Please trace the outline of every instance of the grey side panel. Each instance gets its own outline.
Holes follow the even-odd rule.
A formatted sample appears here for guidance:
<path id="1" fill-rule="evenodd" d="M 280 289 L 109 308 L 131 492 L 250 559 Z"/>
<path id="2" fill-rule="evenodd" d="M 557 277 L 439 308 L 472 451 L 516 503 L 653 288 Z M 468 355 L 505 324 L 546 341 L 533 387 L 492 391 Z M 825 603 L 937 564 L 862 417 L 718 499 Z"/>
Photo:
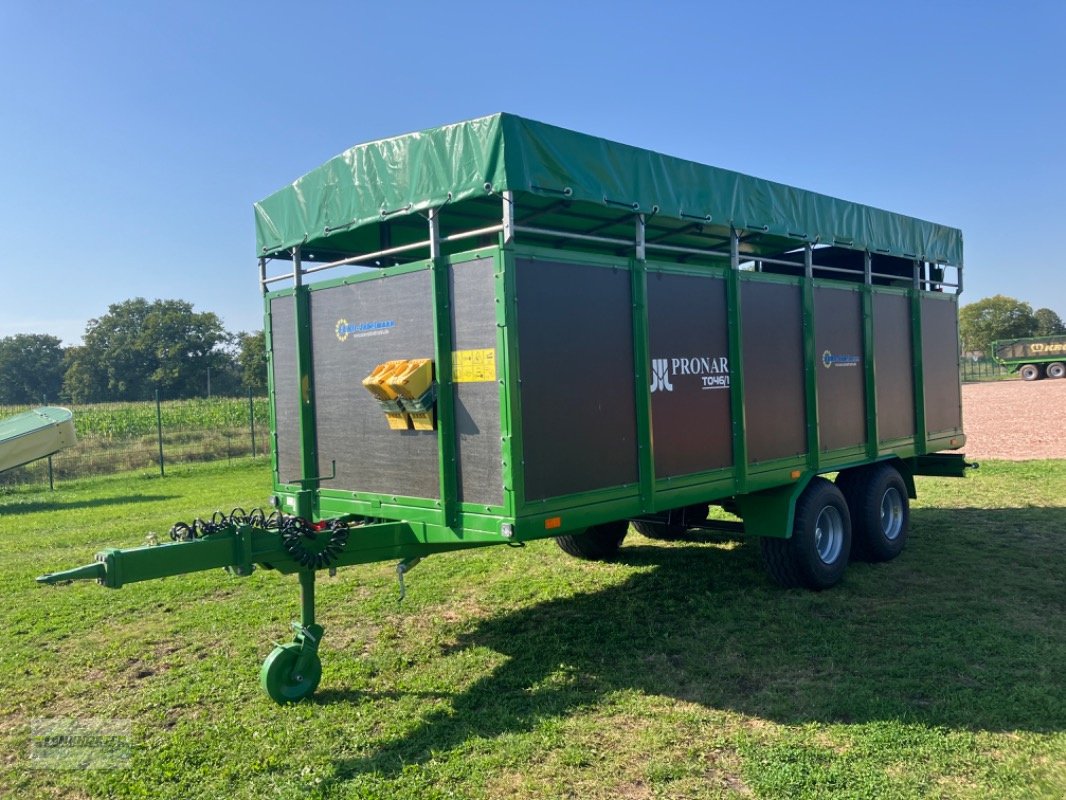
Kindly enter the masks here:
<path id="1" fill-rule="evenodd" d="M 339 489 L 436 499 L 439 495 L 437 431 L 390 431 L 380 407 L 360 383 L 377 364 L 391 359 L 434 358 L 432 286 L 429 270 L 422 271 L 319 290 L 311 292 L 312 335 L 319 464 L 319 473 L 329 475 L 331 461 L 336 460 L 337 478 L 322 484 L 322 488 Z M 338 323 L 343 320 L 351 328 L 370 323 L 380 324 L 365 331 L 338 334 Z"/>
<path id="2" fill-rule="evenodd" d="M 500 394 L 498 380 L 482 382 L 457 382 L 454 386 L 459 501 L 491 505 L 503 505 L 501 432 L 500 427 Z M 454 265 L 451 272 L 453 351 L 496 349 L 496 311 L 494 278 L 495 264 L 493 259 L 479 259 Z"/>
<path id="3" fill-rule="evenodd" d="M 882 442 L 910 437 L 915 435 L 912 345 L 910 299 L 903 295 L 873 291 L 873 309 L 875 369 L 878 437 Z"/>
<path id="4" fill-rule="evenodd" d="M 651 390 L 652 422 L 656 477 L 679 476 L 732 465 L 732 447 L 725 282 L 721 278 L 653 272 L 647 276 L 648 315 L 652 381 Z"/>
<path id="5" fill-rule="evenodd" d="M 271 366 L 274 391 L 275 433 L 279 479 L 282 483 L 294 483 L 301 479 L 301 444 L 299 422 L 300 391 L 297 370 L 297 351 L 294 298 L 291 294 L 274 298 L 270 302 L 271 347 L 272 353 Z"/>
<path id="6" fill-rule="evenodd" d="M 741 292 L 746 428 L 749 461 L 756 462 L 804 454 L 807 448 L 801 291 L 798 286 L 746 279 L 741 282 Z"/>
<path id="7" fill-rule="evenodd" d="M 520 259 L 516 261 L 522 430 L 525 460 L 525 498 L 533 500 L 637 482 L 637 458 L 630 274 L 626 267 L 612 268 Z"/>
<path id="8" fill-rule="evenodd" d="M 921 301 L 922 328 L 923 371 L 925 391 L 926 426 L 929 435 L 947 432 L 953 432 L 962 429 L 957 308 L 955 299 L 938 299 L 923 297 Z"/>
<path id="9" fill-rule="evenodd" d="M 865 367 L 863 355 L 861 296 L 858 291 L 817 286 L 814 290 L 816 374 L 818 398 L 820 448 L 826 451 L 862 445 L 866 441 L 865 386 Z"/>

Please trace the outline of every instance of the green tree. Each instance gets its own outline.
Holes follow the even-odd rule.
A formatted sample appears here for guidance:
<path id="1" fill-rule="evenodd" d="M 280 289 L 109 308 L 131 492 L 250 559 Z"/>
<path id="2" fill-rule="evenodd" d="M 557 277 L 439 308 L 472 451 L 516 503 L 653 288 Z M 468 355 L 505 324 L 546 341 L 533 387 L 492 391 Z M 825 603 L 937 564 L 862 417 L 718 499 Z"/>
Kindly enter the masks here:
<path id="1" fill-rule="evenodd" d="M 991 342 L 1000 339 L 1028 337 L 1034 335 L 1037 328 L 1037 322 L 1030 304 L 1002 295 L 992 297 L 983 299 L 963 307 L 959 314 L 959 328 L 964 352 L 971 352 L 989 353 Z"/>
<path id="2" fill-rule="evenodd" d="M 249 390 L 258 395 L 265 395 L 267 390 L 267 362 L 265 340 L 263 330 L 251 333 L 243 332 L 237 334 L 236 341 L 239 349 L 236 358 L 241 377 L 241 382 L 245 389 Z"/>
<path id="3" fill-rule="evenodd" d="M 159 387 L 169 399 L 206 395 L 208 370 L 223 372 L 229 358 L 224 349 L 229 338 L 216 314 L 209 312 L 195 312 L 191 303 L 180 300 L 157 300 L 150 302 L 140 297 L 109 306 L 108 313 L 87 323 L 83 346 L 72 351 L 64 383 L 65 391 L 77 402 L 105 400 L 148 400 Z"/>
<path id="4" fill-rule="evenodd" d="M 1066 334 L 1066 325 L 1055 311 L 1048 308 L 1040 308 L 1033 313 L 1037 323 L 1034 336 L 1048 336 Z"/>
<path id="5" fill-rule="evenodd" d="M 34 334 L 16 334 L 0 340 L 0 404 L 32 404 L 53 402 L 58 399 L 62 386 L 64 371 L 64 354 L 60 339 L 50 335 Z"/>

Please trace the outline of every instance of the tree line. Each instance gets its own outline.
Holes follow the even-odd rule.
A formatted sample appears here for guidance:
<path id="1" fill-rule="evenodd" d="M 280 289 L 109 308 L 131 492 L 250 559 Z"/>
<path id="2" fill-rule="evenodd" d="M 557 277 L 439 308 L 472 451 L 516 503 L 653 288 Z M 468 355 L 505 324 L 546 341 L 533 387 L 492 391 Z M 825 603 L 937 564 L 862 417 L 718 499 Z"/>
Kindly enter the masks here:
<path id="1" fill-rule="evenodd" d="M 959 314 L 959 328 L 962 351 L 967 354 L 990 356 L 991 352 L 991 343 L 998 340 L 1047 336 L 1066 334 L 1066 326 L 1058 314 L 1049 308 L 1039 308 L 1035 312 L 1030 304 L 1005 295 L 996 295 L 975 302 L 962 307 Z"/>
<path id="2" fill-rule="evenodd" d="M 148 300 L 136 298 L 109 306 L 107 313 L 87 323 L 83 344 L 64 347 L 59 337 L 43 334 L 17 334 L 0 339 L 0 404 L 75 403 L 148 400 L 159 390 L 168 400 L 212 395 L 265 394 L 267 386 L 266 353 L 263 332 L 227 332 L 216 313 L 195 311 L 191 303 L 181 300 Z"/>

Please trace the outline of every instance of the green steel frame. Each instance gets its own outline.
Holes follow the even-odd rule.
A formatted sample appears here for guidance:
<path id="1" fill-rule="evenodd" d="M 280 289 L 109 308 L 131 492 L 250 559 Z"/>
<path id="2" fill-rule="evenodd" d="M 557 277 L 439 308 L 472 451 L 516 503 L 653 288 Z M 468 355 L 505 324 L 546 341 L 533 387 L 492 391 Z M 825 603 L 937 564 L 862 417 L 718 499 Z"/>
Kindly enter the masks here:
<path id="1" fill-rule="evenodd" d="M 448 269 L 473 257 L 494 259 L 504 504 L 498 507 L 455 502 L 455 455 L 450 392 L 440 392 L 439 423 L 441 500 L 399 495 L 340 491 L 314 485 L 316 458 L 312 443 L 304 442 L 304 483 L 298 487 L 275 481 L 275 493 L 284 501 L 291 497 L 315 519 L 352 515 L 370 519 L 402 520 L 420 526 L 420 547 L 394 550 L 394 556 L 425 555 L 425 548 L 496 544 L 558 535 L 608 521 L 657 513 L 692 503 L 736 498 L 749 518 L 748 529 L 760 535 L 789 536 L 792 501 L 813 476 L 890 458 L 902 461 L 964 443 L 961 429 L 929 440 L 925 427 L 922 352 L 921 298 L 931 295 L 954 302 L 954 295 L 928 291 L 916 261 L 912 285 L 907 289 L 871 285 L 870 254 L 865 253 L 863 283 L 813 277 L 816 249 L 809 243 L 797 243 L 803 252 L 802 275 L 781 275 L 742 270 L 742 231 L 731 231 L 729 251 L 711 249 L 702 254 L 712 263 L 699 265 L 649 259 L 644 243 L 645 215 L 633 213 L 634 236 L 630 256 L 567 250 L 517 240 L 514 233 L 515 194 L 504 197 L 504 223 L 488 231 L 499 239 L 495 244 L 448 255 L 440 254 L 439 214 L 429 214 L 429 258 L 317 284 L 265 293 L 266 300 L 293 293 L 305 300 L 296 304 L 297 332 L 305 332 L 308 292 L 419 270 L 432 271 L 436 363 L 442 385 L 449 385 L 451 341 Z M 630 270 L 633 311 L 634 386 L 637 416 L 639 478 L 637 483 L 527 503 L 524 494 L 521 400 L 518 379 L 521 368 L 515 292 L 515 258 L 544 258 Z M 863 446 L 825 452 L 820 449 L 816 370 L 806 369 L 805 388 L 808 448 L 804 456 L 761 463 L 749 463 L 745 425 L 740 291 L 744 281 L 771 281 L 801 286 L 804 322 L 803 345 L 807 365 L 816 363 L 813 320 L 813 293 L 821 285 L 861 292 L 867 438 Z M 660 481 L 654 474 L 646 304 L 647 274 L 660 271 L 718 275 L 726 280 L 734 460 L 734 467 Z M 906 293 L 910 296 L 914 361 L 916 437 L 882 443 L 878 438 L 873 347 L 872 302 L 876 292 Z M 299 386 L 314 386 L 301 338 Z M 301 415 L 302 431 L 313 430 L 313 413 Z M 300 408 L 313 411 L 313 398 L 304 397 Z M 561 518 L 558 528 L 545 528 L 547 520 Z M 785 497 L 784 508 L 775 511 L 777 496 Z M 368 540 L 365 547 L 378 551 L 378 543 Z M 916 462 L 903 467 L 913 474 Z"/>

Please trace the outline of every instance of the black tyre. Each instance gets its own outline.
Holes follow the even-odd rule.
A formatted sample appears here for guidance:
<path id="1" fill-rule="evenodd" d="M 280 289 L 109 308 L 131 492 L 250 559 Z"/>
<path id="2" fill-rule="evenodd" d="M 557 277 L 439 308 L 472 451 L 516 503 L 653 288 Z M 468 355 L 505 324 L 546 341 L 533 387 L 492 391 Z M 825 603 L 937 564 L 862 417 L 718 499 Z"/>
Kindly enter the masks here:
<path id="1" fill-rule="evenodd" d="M 635 520 L 630 523 L 636 531 L 649 538 L 668 541 L 682 538 L 690 526 L 704 523 L 707 519 L 709 511 L 709 504 L 703 503 L 689 506 L 673 510 L 663 517 L 662 521 Z"/>
<path id="2" fill-rule="evenodd" d="M 555 540 L 559 547 L 569 555 L 586 560 L 608 560 L 616 555 L 628 531 L 629 521 L 623 520 L 594 526 L 580 533 L 557 536 Z"/>
<path id="3" fill-rule="evenodd" d="M 1023 381 L 1033 381 L 1038 380 L 1041 376 L 1040 370 L 1038 366 L 1033 364 L 1026 364 L 1020 368 L 1019 373 Z"/>
<path id="4" fill-rule="evenodd" d="M 1066 376 L 1066 365 L 1062 362 L 1053 362 L 1045 366 L 1046 377 L 1053 379 L 1060 379 Z"/>
<path id="5" fill-rule="evenodd" d="M 762 537 L 761 547 L 765 567 L 773 580 L 785 588 L 802 587 L 814 590 L 822 590 L 836 585 L 842 578 L 848 562 L 851 546 L 851 522 L 846 500 L 838 487 L 824 478 L 815 477 L 797 500 L 792 535 L 787 539 Z"/>
<path id="6" fill-rule="evenodd" d="M 878 464 L 870 467 L 842 472 L 836 481 L 847 502 L 852 522 L 852 557 L 857 560 L 880 562 L 892 560 L 900 554 L 905 546 L 909 529 L 909 500 L 906 486 L 898 470 L 888 464 Z"/>

